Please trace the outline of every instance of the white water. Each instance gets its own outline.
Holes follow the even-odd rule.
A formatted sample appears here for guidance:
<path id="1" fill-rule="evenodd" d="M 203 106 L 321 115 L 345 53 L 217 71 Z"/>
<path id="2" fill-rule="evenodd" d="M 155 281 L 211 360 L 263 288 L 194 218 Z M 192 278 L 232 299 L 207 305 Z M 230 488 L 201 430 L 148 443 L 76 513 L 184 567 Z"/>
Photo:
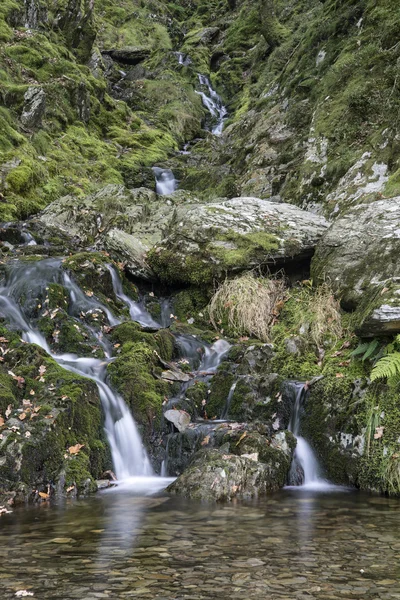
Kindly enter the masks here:
<path id="1" fill-rule="evenodd" d="M 112 280 L 114 292 L 117 298 L 119 298 L 129 309 L 130 316 L 132 320 L 146 327 L 156 328 L 160 328 L 160 324 L 156 322 L 146 310 L 138 303 L 132 300 L 123 292 L 122 283 L 116 270 L 110 265 L 108 267 Z"/>
<path id="2" fill-rule="evenodd" d="M 73 354 L 54 354 L 42 334 L 32 326 L 19 306 L 16 299 L 27 285 L 29 290 L 33 284 L 45 286 L 46 267 L 48 271 L 47 283 L 55 280 L 56 271 L 68 289 L 72 302 L 78 305 L 75 309 L 82 310 L 82 304 L 93 306 L 97 304 L 95 298 L 87 298 L 76 284 L 65 273 L 61 275 L 59 271 L 60 261 L 52 259 L 28 264 L 18 263 L 8 276 L 7 285 L 0 289 L 0 315 L 10 321 L 11 325 L 22 331 L 22 340 L 42 347 L 62 368 L 93 380 L 97 385 L 105 417 L 105 429 L 111 450 L 114 469 L 118 480 L 133 488 L 146 486 L 150 490 L 160 490 L 169 483 L 159 478 L 154 482 L 154 473 L 138 432 L 136 425 L 127 405 L 119 394 L 112 390 L 106 381 L 106 368 L 111 359 L 102 360 L 91 357 L 79 357 Z M 114 325 L 116 320 L 107 308 L 110 325 Z M 105 310 L 104 306 L 97 303 L 98 309 Z M 114 277 L 113 283 L 119 281 Z"/>
<path id="3" fill-rule="evenodd" d="M 204 345 L 204 354 L 199 368 L 199 372 L 214 373 L 217 369 L 222 360 L 228 353 L 231 347 L 231 345 L 225 340 L 218 340 L 210 347 Z"/>
<path id="4" fill-rule="evenodd" d="M 303 383 L 293 383 L 294 390 L 296 394 L 294 407 L 288 428 L 296 438 L 297 442 L 289 477 L 293 481 L 302 479 L 301 485 L 296 482 L 295 487 L 300 487 L 301 489 L 316 490 L 328 490 L 336 487 L 323 478 L 321 474 L 321 468 L 314 452 L 311 446 L 304 438 L 299 435 L 300 429 L 300 421 L 302 404 L 305 392 Z"/>
<path id="5" fill-rule="evenodd" d="M 198 74 L 199 82 L 201 86 L 207 90 L 207 93 L 202 90 L 195 92 L 201 96 L 203 104 L 210 113 L 215 123 L 210 130 L 213 134 L 218 136 L 222 134 L 224 123 L 228 115 L 228 112 L 217 92 L 213 89 L 209 80 L 205 75 Z"/>
<path id="6" fill-rule="evenodd" d="M 232 385 L 229 391 L 227 398 L 226 403 L 220 418 L 221 420 L 225 420 L 228 419 L 229 415 L 229 411 L 232 399 L 238 382 L 236 380 Z"/>
<path id="7" fill-rule="evenodd" d="M 173 173 L 170 169 L 164 169 L 157 167 L 153 167 L 153 171 L 155 176 L 156 184 L 156 193 L 160 195 L 167 195 L 171 194 L 176 190 L 178 186 L 177 182 Z"/>

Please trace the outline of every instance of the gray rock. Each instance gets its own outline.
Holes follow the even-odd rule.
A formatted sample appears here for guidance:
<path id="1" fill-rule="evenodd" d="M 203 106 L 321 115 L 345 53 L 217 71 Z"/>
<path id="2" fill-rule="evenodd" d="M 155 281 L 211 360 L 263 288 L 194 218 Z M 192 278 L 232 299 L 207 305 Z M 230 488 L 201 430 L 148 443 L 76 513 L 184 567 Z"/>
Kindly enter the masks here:
<path id="1" fill-rule="evenodd" d="M 21 117 L 21 121 L 24 126 L 31 128 L 35 128 L 40 126 L 46 106 L 46 94 L 42 87 L 30 86 L 25 93 L 23 111 Z"/>
<path id="2" fill-rule="evenodd" d="M 172 410 L 168 410 L 164 413 L 164 417 L 169 421 L 174 424 L 174 425 L 178 430 L 181 433 L 185 431 L 189 425 L 191 420 L 190 415 L 186 412 L 182 410 L 170 409 Z"/>
<path id="3" fill-rule="evenodd" d="M 149 48 L 141 47 L 128 47 L 123 49 L 116 49 L 106 50 L 102 52 L 103 55 L 110 56 L 114 61 L 119 62 L 125 64 L 135 65 L 143 61 L 150 56 L 151 52 Z"/>
<path id="4" fill-rule="evenodd" d="M 400 251 L 400 197 L 355 206 L 333 224 L 317 245 L 315 256 L 312 263 L 312 277 L 317 280 L 328 279 L 337 295 L 341 297 L 344 308 L 358 311 L 358 334 L 366 337 L 400 332 L 400 263 L 398 259 Z"/>
<path id="5" fill-rule="evenodd" d="M 229 500 L 235 497 L 242 497 L 247 498 L 256 496 L 279 489 L 284 483 L 289 468 L 290 462 L 283 452 L 275 450 L 273 459 L 269 462 L 260 462 L 256 460 L 256 453 L 247 453 L 243 455 L 227 454 L 215 449 L 204 449 L 196 453 L 189 467 L 166 489 L 171 493 L 182 495 L 189 498 L 214 501 Z"/>
<path id="6" fill-rule="evenodd" d="M 127 267 L 133 275 L 149 278 L 155 273 L 161 278 L 179 282 L 187 282 L 196 277 L 211 279 L 232 272 L 250 268 L 260 264 L 276 264 L 299 260 L 312 255 L 315 245 L 328 226 L 324 218 L 302 210 L 289 204 L 280 204 L 256 198 L 237 198 L 203 204 L 189 192 L 179 191 L 169 196 L 158 196 L 151 190 L 144 188 L 129 190 L 119 185 L 109 185 L 98 192 L 83 199 L 67 196 L 54 202 L 45 209 L 40 218 L 47 226 L 54 226 L 86 243 L 95 243 L 98 248 L 105 249 L 127 263 Z"/>

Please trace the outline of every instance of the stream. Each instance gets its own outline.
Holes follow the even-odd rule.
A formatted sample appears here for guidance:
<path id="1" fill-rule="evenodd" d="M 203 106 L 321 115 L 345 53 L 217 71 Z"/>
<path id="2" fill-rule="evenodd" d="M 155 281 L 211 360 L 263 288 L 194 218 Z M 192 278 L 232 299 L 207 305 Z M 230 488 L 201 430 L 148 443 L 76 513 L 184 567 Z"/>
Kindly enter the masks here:
<path id="1" fill-rule="evenodd" d="M 42 600 L 121 599 L 126 598 L 192 600 L 212 599 L 237 600 L 252 598 L 273 600 L 295 598 L 311 600 L 394 599 L 400 597 L 400 500 L 343 492 L 332 494 L 306 492 L 302 495 L 286 490 L 251 503 L 238 502 L 222 505 L 210 505 L 163 496 L 137 496 L 118 490 L 109 490 L 89 499 L 56 506 L 43 505 L 22 509 L 1 517 L 0 544 L 0 572 L 3 600 L 11 600 L 18 591 L 25 591 Z"/>

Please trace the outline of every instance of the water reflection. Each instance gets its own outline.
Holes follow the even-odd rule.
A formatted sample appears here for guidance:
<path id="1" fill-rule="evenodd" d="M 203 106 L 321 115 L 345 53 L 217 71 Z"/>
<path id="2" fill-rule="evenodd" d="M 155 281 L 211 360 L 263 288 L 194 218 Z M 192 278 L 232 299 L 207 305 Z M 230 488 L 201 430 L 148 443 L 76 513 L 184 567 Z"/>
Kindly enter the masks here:
<path id="1" fill-rule="evenodd" d="M 161 496 L 136 496 L 126 489 L 100 495 L 92 499 L 62 506 L 22 509 L 0 518 L 0 576 L 3 599 L 13 599 L 17 590 L 26 589 L 42 600 L 108 598 L 113 600 L 126 598 L 191 600 L 214 599 L 231 600 L 249 598 L 326 600 L 400 598 L 400 501 L 355 493 L 303 493 L 287 490 L 252 503 L 234 503 L 223 505 L 209 505 Z"/>

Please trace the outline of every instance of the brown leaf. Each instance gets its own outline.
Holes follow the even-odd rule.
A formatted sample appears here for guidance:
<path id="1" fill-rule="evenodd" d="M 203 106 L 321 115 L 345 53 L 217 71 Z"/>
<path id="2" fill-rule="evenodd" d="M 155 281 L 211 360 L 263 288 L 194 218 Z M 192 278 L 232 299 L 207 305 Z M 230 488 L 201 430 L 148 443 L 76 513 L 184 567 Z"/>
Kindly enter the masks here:
<path id="1" fill-rule="evenodd" d="M 19 418 L 22 422 L 26 417 L 26 413 L 24 412 L 19 415 Z"/>
<path id="2" fill-rule="evenodd" d="M 13 405 L 9 404 L 5 412 L 6 419 L 7 418 L 8 418 L 12 411 L 12 406 Z"/>
<path id="3" fill-rule="evenodd" d="M 351 342 L 350 341 L 346 341 L 342 344 L 341 349 L 346 349 L 350 347 L 351 346 Z"/>
<path id="4" fill-rule="evenodd" d="M 336 378 L 344 378 L 344 374 L 342 373 L 336 373 Z"/>
<path id="5" fill-rule="evenodd" d="M 43 499 L 47 500 L 50 497 L 49 494 L 48 494 L 44 492 L 39 492 L 39 496 Z"/>
<path id="6" fill-rule="evenodd" d="M 72 455 L 74 455 L 78 453 L 84 446 L 83 444 L 79 444 L 79 443 L 75 445 L 68 448 L 68 452 Z"/>
<path id="7" fill-rule="evenodd" d="M 3 417 L 0 416 L 0 427 L 4 425 L 5 421 Z"/>
<path id="8" fill-rule="evenodd" d="M 90 290 L 86 291 L 85 290 L 85 294 L 89 297 L 92 297 L 93 295 L 93 291 L 88 291 Z"/>
<path id="9" fill-rule="evenodd" d="M 9 340 L 2 336 L 0 338 L 0 343 L 8 343 L 9 341 Z"/>
<path id="10" fill-rule="evenodd" d="M 76 486 L 72 485 L 68 487 L 66 491 L 68 493 L 75 489 L 75 487 Z"/>
<path id="11" fill-rule="evenodd" d="M 210 437 L 208 434 L 203 440 L 201 443 L 202 447 L 203 446 L 207 445 L 210 439 Z"/>
<path id="12" fill-rule="evenodd" d="M 374 439 L 378 439 L 382 438 L 383 434 L 384 428 L 383 426 L 380 426 L 376 427 L 376 433 L 374 435 Z"/>
<path id="13" fill-rule="evenodd" d="M 332 357 L 336 357 L 342 355 L 342 350 L 341 352 L 340 350 L 335 352 L 330 356 Z"/>
<path id="14" fill-rule="evenodd" d="M 351 361 L 349 360 L 345 360 L 347 361 L 343 361 L 339 363 L 340 368 L 341 367 L 345 367 L 349 366 L 349 365 Z"/>
<path id="15" fill-rule="evenodd" d="M 247 432 L 244 432 L 240 437 L 238 441 L 235 446 L 237 447 L 243 439 L 247 436 Z"/>

